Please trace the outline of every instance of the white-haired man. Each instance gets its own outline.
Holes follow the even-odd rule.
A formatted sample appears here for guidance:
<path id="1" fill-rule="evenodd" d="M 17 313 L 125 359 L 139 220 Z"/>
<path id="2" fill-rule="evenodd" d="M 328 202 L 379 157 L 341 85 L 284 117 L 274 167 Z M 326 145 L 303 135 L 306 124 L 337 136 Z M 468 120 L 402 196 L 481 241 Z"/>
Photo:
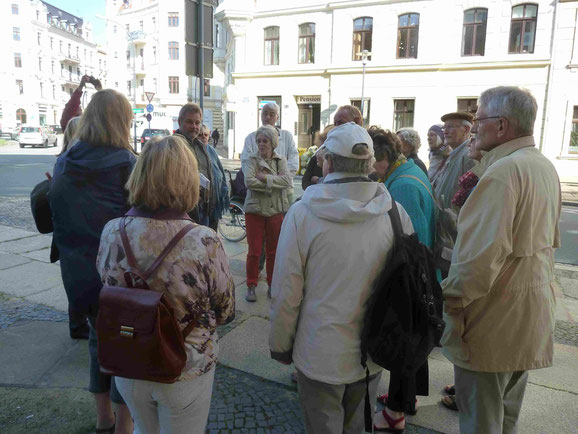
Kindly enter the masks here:
<path id="1" fill-rule="evenodd" d="M 393 235 L 388 213 L 392 206 L 392 198 L 382 183 L 371 182 L 367 176 L 372 170 L 374 160 L 372 139 L 364 128 L 352 122 L 336 127 L 330 131 L 325 142 L 324 183 L 306 190 L 301 200 L 290 208 L 284 220 L 279 240 L 272 284 L 271 326 L 269 344 L 272 358 L 286 364 L 294 362 L 298 372 L 297 379 L 307 433 L 360 433 L 364 426 L 365 373 L 360 363 L 360 337 L 366 302 L 370 294 L 371 286 L 392 248 Z M 375 395 L 381 372 L 380 367 L 370 362 L 370 397 Z M 404 232 L 413 232 L 411 221 L 402 206 L 398 204 Z"/>
<path id="2" fill-rule="evenodd" d="M 276 128 L 279 134 L 279 144 L 275 151 L 279 155 L 285 157 L 289 170 L 293 176 L 296 174 L 299 164 L 299 155 L 292 135 L 289 131 L 280 129 L 276 127 L 279 116 L 279 107 L 275 102 L 271 102 L 264 105 L 261 110 L 261 117 L 262 125 L 270 125 Z M 258 152 L 256 140 L 256 133 L 255 131 L 246 136 L 244 147 L 241 156 L 242 165 L 246 163 L 250 157 Z"/>
<path id="3" fill-rule="evenodd" d="M 553 283 L 554 249 L 559 246 L 558 222 L 561 208 L 560 183 L 554 167 L 537 149 L 532 135 L 537 109 L 536 101 L 529 91 L 514 87 L 497 87 L 482 92 L 473 128 L 477 148 L 485 152 L 479 166 L 480 180 L 460 212 L 457 237 L 448 278 L 442 284 L 445 302 L 444 309 L 446 327 L 443 339 L 444 353 L 454 366 L 461 434 L 515 433 L 529 371 L 552 365 L 555 303 Z"/>

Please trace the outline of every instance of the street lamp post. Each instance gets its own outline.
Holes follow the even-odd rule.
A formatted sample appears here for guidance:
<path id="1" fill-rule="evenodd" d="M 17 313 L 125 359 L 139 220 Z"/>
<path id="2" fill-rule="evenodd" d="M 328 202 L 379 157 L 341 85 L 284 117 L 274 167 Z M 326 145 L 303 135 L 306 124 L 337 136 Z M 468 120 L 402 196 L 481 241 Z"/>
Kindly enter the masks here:
<path id="1" fill-rule="evenodd" d="M 364 97 L 365 77 L 366 65 L 368 58 L 371 54 L 368 50 L 363 50 L 361 53 L 363 69 L 362 72 L 362 81 L 361 98 L 361 102 L 360 106 L 361 108 L 362 119 L 364 119 Z"/>
<path id="2" fill-rule="evenodd" d="M 137 86 L 136 69 L 136 58 L 137 54 L 135 41 L 138 35 L 138 32 L 130 32 L 125 28 L 123 24 L 115 20 L 99 15 L 95 15 L 96 18 L 111 22 L 116 24 L 122 28 L 126 35 L 127 41 L 133 45 L 133 80 L 134 84 L 132 87 L 133 97 L 133 101 L 134 109 L 138 108 L 137 107 L 137 101 L 136 90 Z M 136 112 L 133 112 L 134 120 L 133 118 L 134 132 L 134 144 L 133 142 L 134 151 L 137 152 L 136 120 Z"/>

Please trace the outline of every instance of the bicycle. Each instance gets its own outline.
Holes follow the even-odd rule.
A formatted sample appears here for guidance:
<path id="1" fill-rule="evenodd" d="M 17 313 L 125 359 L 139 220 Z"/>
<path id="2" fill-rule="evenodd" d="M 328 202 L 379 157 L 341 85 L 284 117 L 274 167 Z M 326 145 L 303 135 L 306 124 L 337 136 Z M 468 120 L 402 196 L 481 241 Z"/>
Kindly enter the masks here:
<path id="1" fill-rule="evenodd" d="M 223 215 L 218 225 L 218 230 L 219 234 L 229 241 L 238 242 L 246 238 L 245 215 L 243 208 L 244 199 L 235 189 L 232 173 L 230 170 L 225 169 L 225 171 L 228 175 L 231 194 L 229 209 L 223 212 Z"/>

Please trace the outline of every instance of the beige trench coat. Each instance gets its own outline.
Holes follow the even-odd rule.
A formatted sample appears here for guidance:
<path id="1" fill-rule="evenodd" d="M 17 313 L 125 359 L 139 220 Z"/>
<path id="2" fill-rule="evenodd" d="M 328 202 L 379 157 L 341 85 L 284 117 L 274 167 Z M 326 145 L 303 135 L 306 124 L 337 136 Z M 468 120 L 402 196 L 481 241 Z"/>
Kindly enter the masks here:
<path id="1" fill-rule="evenodd" d="M 257 214 L 265 217 L 269 217 L 281 213 L 286 213 L 290 205 L 287 195 L 293 192 L 293 179 L 291 173 L 288 168 L 286 159 L 274 153 L 271 160 L 265 160 L 258 155 L 252 155 L 244 166 L 245 183 L 247 188 L 247 194 L 244 205 L 244 209 L 245 213 Z M 256 174 L 260 171 L 266 175 L 266 182 L 262 182 L 256 178 Z"/>
<path id="2" fill-rule="evenodd" d="M 475 170 L 480 176 L 480 181 L 461 210 L 458 221 L 458 234 L 448 278 L 442 282 L 446 328 L 442 341 L 444 354 L 454 364 L 465 369 L 488 372 L 509 372 L 547 367 L 552 364 L 555 320 L 555 299 L 552 283 L 553 279 L 554 249 L 560 245 L 558 222 L 561 210 L 561 195 L 559 179 L 551 162 L 536 149 L 533 137 L 522 137 L 499 146 L 486 154 Z"/>

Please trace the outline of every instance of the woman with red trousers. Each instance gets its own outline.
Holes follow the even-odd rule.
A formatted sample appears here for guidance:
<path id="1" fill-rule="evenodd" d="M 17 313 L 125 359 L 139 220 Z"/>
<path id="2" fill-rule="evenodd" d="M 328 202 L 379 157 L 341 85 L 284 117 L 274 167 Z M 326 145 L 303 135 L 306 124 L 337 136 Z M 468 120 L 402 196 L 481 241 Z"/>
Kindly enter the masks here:
<path id="1" fill-rule="evenodd" d="M 246 222 L 247 239 L 249 246 L 246 265 L 247 281 L 248 288 L 246 298 L 250 303 L 257 300 L 256 291 L 259 275 L 259 259 L 263 246 L 263 238 L 265 238 L 267 282 L 268 286 L 267 297 L 271 296 L 270 291 L 276 250 L 283 217 L 289 207 L 288 193 L 292 192 L 293 186 L 292 176 L 288 169 L 286 159 L 275 153 L 275 149 L 279 142 L 279 133 L 274 127 L 266 125 L 257 129 L 256 138 L 258 152 L 251 156 L 244 169 L 247 192 L 244 207 Z"/>

